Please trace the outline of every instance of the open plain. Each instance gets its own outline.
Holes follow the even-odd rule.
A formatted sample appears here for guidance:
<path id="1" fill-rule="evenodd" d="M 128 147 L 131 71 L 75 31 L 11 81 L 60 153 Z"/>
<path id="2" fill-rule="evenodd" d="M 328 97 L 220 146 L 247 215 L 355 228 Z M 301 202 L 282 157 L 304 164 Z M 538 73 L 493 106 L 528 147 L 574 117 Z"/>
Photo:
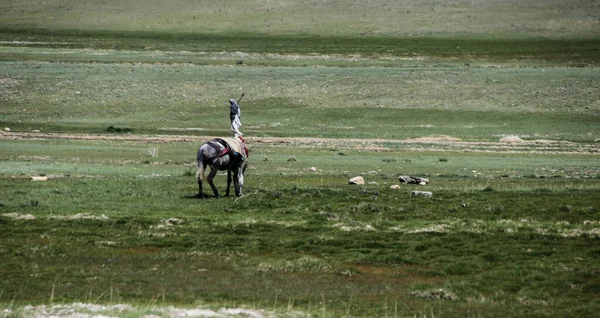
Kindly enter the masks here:
<path id="1" fill-rule="evenodd" d="M 126 1 L 0 1 L 0 317 L 583 317 L 595 316 L 600 308 L 600 5 L 594 1 L 380 1 Z M 242 197 L 196 199 L 195 158 L 199 144 L 212 138 L 230 136 L 227 100 L 242 95 L 242 130 L 251 152 Z M 427 177 L 427 185 L 400 183 L 399 176 Z M 216 184 L 223 192 L 227 178 L 219 173 Z M 355 176 L 363 176 L 365 185 L 347 184 Z"/>

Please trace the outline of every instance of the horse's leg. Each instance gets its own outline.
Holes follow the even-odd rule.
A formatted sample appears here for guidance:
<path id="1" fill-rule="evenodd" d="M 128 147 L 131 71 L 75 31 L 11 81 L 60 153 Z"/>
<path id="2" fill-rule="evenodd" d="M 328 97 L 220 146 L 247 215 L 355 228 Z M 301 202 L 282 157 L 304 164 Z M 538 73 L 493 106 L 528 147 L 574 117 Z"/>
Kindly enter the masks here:
<path id="1" fill-rule="evenodd" d="M 196 197 L 203 199 L 205 197 L 203 191 L 203 187 L 204 171 L 206 167 L 207 166 L 203 163 L 202 158 L 199 154 L 198 156 L 197 169 L 196 175 L 199 189 L 199 191 Z"/>
<path id="2" fill-rule="evenodd" d="M 232 180 L 232 173 L 231 169 L 228 169 L 227 172 L 227 183 L 226 192 L 226 196 L 230 196 L 230 187 Z M 234 183 L 234 188 L 235 186 L 235 181 Z"/>
<path id="3" fill-rule="evenodd" d="M 212 189 L 214 194 L 216 198 L 219 198 L 220 196 L 216 187 L 214 183 L 214 179 L 218 171 L 217 167 L 211 166 L 211 171 L 207 177 L 207 181 Z"/>
<path id="4" fill-rule="evenodd" d="M 204 198 L 203 189 L 203 181 L 201 177 L 198 177 L 198 180 L 199 192 L 196 197 L 203 199 Z"/>
<path id="5" fill-rule="evenodd" d="M 236 195 L 237 196 L 239 197 L 243 195 L 242 189 L 243 187 L 244 178 L 243 173 L 243 167 L 239 165 L 234 172 L 234 184 Z"/>

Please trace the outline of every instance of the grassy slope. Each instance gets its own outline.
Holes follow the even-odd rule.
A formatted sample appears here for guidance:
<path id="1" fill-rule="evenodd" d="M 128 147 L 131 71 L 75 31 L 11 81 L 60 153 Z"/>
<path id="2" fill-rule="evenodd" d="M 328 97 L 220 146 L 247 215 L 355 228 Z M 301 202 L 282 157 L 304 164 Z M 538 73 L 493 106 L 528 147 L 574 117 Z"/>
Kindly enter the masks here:
<path id="1" fill-rule="evenodd" d="M 0 302 L 8 305 L 53 302 L 138 302 L 151 307 L 158 303 L 190 306 L 209 301 L 219 305 L 264 307 L 285 313 L 294 308 L 324 316 L 590 316 L 598 312 L 598 167 L 596 154 L 422 152 L 393 143 L 390 153 L 339 149 L 303 149 L 254 145 L 245 198 L 201 201 L 188 198 L 197 191 L 192 172 L 195 143 L 162 144 L 106 141 L 1 141 L 0 146 L 0 213 L 34 214 L 34 222 L 0 216 Z M 206 134 L 228 134 L 223 102 L 245 90 L 244 131 L 251 135 L 401 138 L 445 134 L 472 140 L 497 140 L 501 134 L 592 142 L 598 135 L 598 2 L 484 1 L 399 1 L 319 2 L 80 1 L 0 2 L 1 124 L 22 130 L 103 132 L 109 124 L 155 134 L 162 127 L 202 127 Z M 417 188 L 435 192 L 431 200 L 409 195 L 414 186 L 391 191 L 399 173 L 431 177 L 430 186 Z M 303 55 L 298 61 L 231 54 L 218 57 L 220 50 Z M 378 183 L 358 188 L 346 185 L 348 178 L 359 173 Z M 458 300 L 430 301 L 440 287 L 455 294 Z M 26 181 L 32 174 L 55 174 L 63 177 L 40 183 Z M 475 66 L 500 65 L 507 68 L 466 68 L 467 62 Z M 100 219 L 62 219 L 77 214 Z M 173 216 L 184 222 L 171 225 L 165 220 Z M 368 60 L 347 61 L 355 53 Z M 147 156 L 152 148 L 158 148 L 158 157 Z M 312 61 L 307 53 L 325 54 Z M 337 66 L 330 68 L 311 68 L 315 65 Z"/>
<path id="2" fill-rule="evenodd" d="M 557 1 L 549 2 L 508 0 L 504 1 L 442 1 L 438 0 L 416 1 L 349 1 L 345 2 L 325 1 L 229 1 L 225 2 L 203 1 L 129 1 L 125 3 L 114 1 L 82 1 L 64 0 L 39 2 L 32 0 L 14 2 L 2 2 L 0 21 L 5 27 L 20 29 L 80 30 L 145 31 L 156 31 L 166 33 L 190 33 L 213 34 L 244 33 L 292 36 L 306 34 L 325 36 L 445 37 L 512 38 L 597 38 L 599 29 L 598 21 L 600 9 L 598 3 L 591 1 Z"/>
<path id="3" fill-rule="evenodd" d="M 572 140 L 593 140 L 598 128 L 596 116 L 600 112 L 596 94 L 599 76 L 596 68 L 568 69 L 469 69 L 462 66 L 592 66 L 597 64 L 600 43 L 593 33 L 594 3 L 584 3 L 590 10 L 567 3 L 539 5 L 532 2 L 483 3 L 476 6 L 466 2 L 394 3 L 373 2 L 348 4 L 340 8 L 329 2 L 303 3 L 203 3 L 199 11 L 195 2 L 155 3 L 148 5 L 58 1 L 45 3 L 46 7 L 30 6 L 26 3 L 5 3 L 5 14 L 0 17 L 3 45 L 0 49 L 0 58 L 6 61 L 38 61 L 180 63 L 266 66 L 300 66 L 296 69 L 278 68 L 249 68 L 131 65 L 4 63 L 3 94 L 6 105 L 0 124 L 20 130 L 102 131 L 111 125 L 129 127 L 138 132 L 155 132 L 157 128 L 180 126 L 204 128 L 206 134 L 223 134 L 227 126 L 211 118 L 220 117 L 222 102 L 243 91 L 248 93 L 245 121 L 247 131 L 255 135 L 407 138 L 416 136 L 445 134 L 467 139 L 493 139 L 506 134 Z M 345 19 L 361 21 L 359 15 L 369 16 L 368 24 L 380 31 L 357 35 L 354 28 L 361 23 L 344 23 Z M 469 31 L 459 22 L 464 14 L 487 22 L 485 27 L 469 23 Z M 280 27 L 264 29 L 265 15 L 288 25 L 293 32 Z M 430 33 L 418 33 L 419 24 L 411 20 L 417 18 L 428 22 Z M 186 30 L 168 21 L 183 20 L 195 25 Z M 361 128 L 362 119 L 366 116 L 380 125 Z M 518 29 L 525 17 L 539 28 Z M 450 65 L 454 68 L 420 69 L 422 65 L 431 66 Z M 302 67 L 322 65 L 344 67 L 321 69 Z M 456 24 L 438 25 L 447 18 Z M 307 15 L 318 21 L 305 24 Z M 152 21 L 155 25 L 146 27 L 141 21 Z M 384 65 L 387 69 L 364 68 Z"/>
<path id="4" fill-rule="evenodd" d="M 0 35 L 5 45 L 29 45 L 33 42 L 42 42 L 51 47 L 76 47 L 147 51 L 165 50 L 172 51 L 206 51 L 211 52 L 232 51 L 295 54 L 319 53 L 326 54 L 361 54 L 369 56 L 432 57 L 446 61 L 456 58 L 463 62 L 537 60 L 579 66 L 596 65 L 599 45 L 598 5 L 590 1 L 575 3 L 564 1 L 540 4 L 536 1 L 513 1 L 472 3 L 468 1 L 423 1 L 315 2 L 280 1 L 276 3 L 259 1 L 255 2 L 170 1 L 166 2 L 131 1 L 126 4 L 113 2 L 77 1 L 62 0 L 42 3 L 24 1 L 3 3 L 0 12 Z M 18 53 L 7 55 L 14 59 L 32 57 Z M 36 59 L 53 59 L 47 56 L 37 54 Z"/>
<path id="5" fill-rule="evenodd" d="M 498 140 L 502 135 L 517 134 L 527 138 L 542 138 L 591 141 L 598 135 L 598 115 L 600 111 L 597 96 L 600 75 L 596 68 L 505 69 L 448 67 L 444 68 L 369 68 L 355 67 L 333 68 L 229 67 L 181 65 L 81 64 L 9 62 L 0 64 L 7 85 L 1 87 L 4 103 L 0 124 L 17 130 L 78 131 L 102 132 L 111 125 L 140 132 L 156 133 L 171 127 L 203 128 L 202 134 L 226 134 L 228 129 L 225 100 L 246 91 L 247 96 L 243 103 L 245 132 L 255 136 L 302 136 L 401 139 L 426 135 L 448 135 L 469 140 Z"/>
<path id="6" fill-rule="evenodd" d="M 0 192 L 3 198 L 0 211 L 35 215 L 36 221 L 22 221 L 0 216 L 0 249 L 4 299 L 20 303 L 69 302 L 133 302 L 188 305 L 206 301 L 233 306 L 246 305 L 283 311 L 291 309 L 351 316 L 382 316 L 395 312 L 407 317 L 436 308 L 436 315 L 587 315 L 597 310 L 597 226 L 589 221 L 597 220 L 598 169 L 594 155 L 568 155 L 512 154 L 501 157 L 489 153 L 371 152 L 343 149 L 299 149 L 255 145 L 246 184 L 246 197 L 236 201 L 229 199 L 200 201 L 189 198 L 196 190 L 193 178 L 188 173 L 196 144 L 188 143 L 163 144 L 97 141 L 17 141 L 2 143 L 2 160 L 11 166 L 3 166 Z M 432 184 L 424 187 L 405 186 L 399 191 L 389 190 L 399 172 L 429 176 Z M 433 302 L 410 293 L 421 291 L 436 291 L 439 287 L 456 294 L 459 300 Z M 357 173 L 376 183 L 361 187 L 346 186 L 347 179 Z M 47 182 L 28 182 L 26 175 L 40 173 L 66 175 Z M 413 189 L 433 191 L 435 196 L 430 200 L 409 195 Z M 160 149 L 158 158 L 146 157 L 148 146 Z M 61 219 L 79 214 L 100 219 Z M 168 218 L 177 218 L 180 223 L 166 224 Z M 224 177 L 218 177 L 217 185 L 224 188 Z M 307 169 L 311 166 L 319 167 L 316 173 Z"/>

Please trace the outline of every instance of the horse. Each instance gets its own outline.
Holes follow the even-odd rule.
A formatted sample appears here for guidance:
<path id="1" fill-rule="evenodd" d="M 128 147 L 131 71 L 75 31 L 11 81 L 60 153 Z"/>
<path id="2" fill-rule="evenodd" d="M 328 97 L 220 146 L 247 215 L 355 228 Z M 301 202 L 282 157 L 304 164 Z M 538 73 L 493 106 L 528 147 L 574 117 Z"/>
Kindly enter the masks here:
<path id="1" fill-rule="evenodd" d="M 197 166 L 196 177 L 198 181 L 199 191 L 197 197 L 202 199 L 206 197 L 203 191 L 203 182 L 207 166 L 210 166 L 210 172 L 206 178 L 216 198 L 220 198 L 219 193 L 213 181 L 218 171 L 227 171 L 227 181 L 226 196 L 230 196 L 230 185 L 233 178 L 235 193 L 238 197 L 243 195 L 242 191 L 245 171 L 247 166 L 247 162 L 248 150 L 244 141 L 239 137 L 234 139 L 230 138 L 216 138 L 202 144 L 199 148 L 197 154 Z"/>

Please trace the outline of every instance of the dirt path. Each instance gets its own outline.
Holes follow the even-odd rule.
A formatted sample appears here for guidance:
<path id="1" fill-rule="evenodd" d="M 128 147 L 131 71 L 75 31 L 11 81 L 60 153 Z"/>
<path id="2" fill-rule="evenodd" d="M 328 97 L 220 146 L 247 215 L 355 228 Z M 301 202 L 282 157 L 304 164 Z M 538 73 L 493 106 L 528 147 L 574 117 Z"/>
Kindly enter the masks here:
<path id="1" fill-rule="evenodd" d="M 496 142 L 484 142 L 462 141 L 461 139 L 448 136 L 434 136 L 400 140 L 386 139 L 343 139 L 296 137 L 245 137 L 248 144 L 256 146 L 260 145 L 297 147 L 306 148 L 323 148 L 321 147 L 373 151 L 394 151 L 399 149 L 406 150 L 433 151 L 460 151 L 483 152 L 516 153 L 530 152 L 541 153 L 588 154 L 600 155 L 600 142 L 588 143 L 577 143 L 564 141 L 544 140 L 523 140 L 517 137 L 503 138 Z M 75 140 L 98 140 L 155 143 L 190 142 L 196 142 L 201 143 L 217 136 L 176 135 L 111 134 L 57 133 L 33 132 L 0 132 L 0 140 L 41 140 L 52 139 Z"/>

